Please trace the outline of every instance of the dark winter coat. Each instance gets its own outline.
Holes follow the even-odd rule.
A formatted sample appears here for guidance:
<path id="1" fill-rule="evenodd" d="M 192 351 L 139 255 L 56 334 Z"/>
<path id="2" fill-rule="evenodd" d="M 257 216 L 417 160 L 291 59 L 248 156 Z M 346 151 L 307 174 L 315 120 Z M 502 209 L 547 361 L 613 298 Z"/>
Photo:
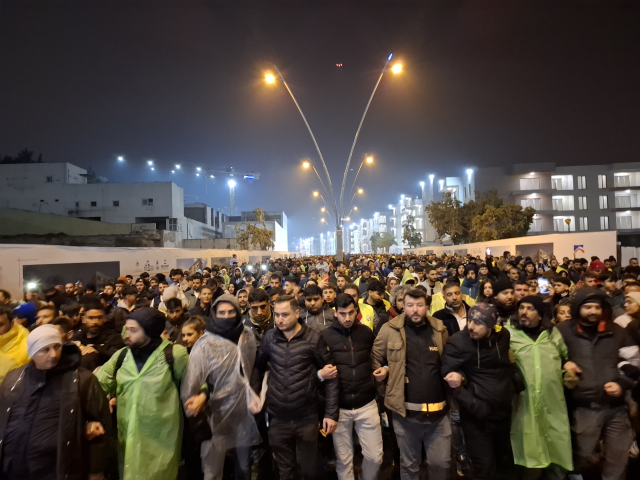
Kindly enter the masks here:
<path id="1" fill-rule="evenodd" d="M 332 361 L 325 341 L 317 331 L 302 324 L 301 329 L 289 342 L 278 328 L 267 331 L 262 340 L 256 362 L 260 375 L 252 376 L 252 380 L 260 380 L 261 374 L 269 368 L 268 389 L 266 397 L 266 410 L 269 415 L 281 420 L 309 420 L 316 421 L 318 410 L 318 383 L 317 372 Z M 338 379 L 324 381 L 326 400 L 324 416 L 337 421 L 339 417 L 338 394 Z M 259 384 L 254 384 L 254 389 L 259 392 Z"/>
<path id="2" fill-rule="evenodd" d="M 9 373 L 0 387 L 0 460 L 2 467 L 1 478 L 27 480 L 35 479 L 84 480 L 91 474 L 104 471 L 109 455 L 106 439 L 110 431 L 111 419 L 106 398 L 97 380 L 90 371 L 80 367 L 80 352 L 74 344 L 64 344 L 59 365 L 48 371 L 38 370 L 32 362 Z M 44 465 L 32 446 L 49 439 L 38 438 L 38 429 L 32 423 L 53 399 L 59 402 L 59 420 L 57 428 L 57 459 L 54 465 Z M 107 434 L 88 442 L 85 437 L 85 424 L 92 421 L 101 422 Z M 5 466 L 11 470 L 11 474 L 5 471 Z"/>
<path id="3" fill-rule="evenodd" d="M 433 317 L 440 319 L 444 325 L 447 329 L 450 336 L 460 331 L 459 323 L 457 319 L 450 309 L 446 308 L 446 307 L 433 313 Z M 468 312 L 470 307 L 467 303 L 463 301 L 465 312 Z"/>
<path id="4" fill-rule="evenodd" d="M 452 372 L 459 372 L 464 378 L 464 385 L 453 390 L 453 394 L 458 400 L 462 414 L 471 416 L 481 420 L 496 420 L 510 417 L 512 400 L 515 393 L 516 368 L 509 355 L 510 334 L 506 329 L 496 332 L 492 332 L 489 337 L 476 341 L 470 337 L 468 329 L 465 329 L 451 336 L 444 349 L 442 372 L 443 377 Z"/>
<path id="5" fill-rule="evenodd" d="M 97 350 L 97 353 L 93 353 L 82 355 L 81 362 L 81 366 L 91 371 L 107 362 L 113 354 L 125 346 L 120 332 L 116 331 L 112 324 L 105 323 L 98 335 L 90 338 L 87 335 L 87 331 L 83 328 L 78 331 L 74 336 L 74 341 L 78 341 L 84 346 L 90 346 Z"/>
<path id="6" fill-rule="evenodd" d="M 371 329 L 364 325 L 356 323 L 349 329 L 342 327 L 336 318 L 330 327 L 320 332 L 328 346 L 333 365 L 337 367 L 340 388 L 339 401 L 340 408 L 351 409 L 361 408 L 375 399 L 376 391 L 375 383 L 372 373 L 371 349 L 375 338 Z"/>

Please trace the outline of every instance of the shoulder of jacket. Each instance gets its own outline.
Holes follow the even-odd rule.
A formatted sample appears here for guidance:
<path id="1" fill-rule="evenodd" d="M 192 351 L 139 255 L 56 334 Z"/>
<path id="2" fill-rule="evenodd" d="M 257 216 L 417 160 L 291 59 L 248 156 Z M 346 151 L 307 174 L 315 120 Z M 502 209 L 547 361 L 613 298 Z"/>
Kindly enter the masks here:
<path id="1" fill-rule="evenodd" d="M 437 331 L 441 333 L 446 330 L 446 328 L 443 323 L 441 319 L 437 318 L 436 317 L 427 315 L 427 319 L 433 328 Z"/>

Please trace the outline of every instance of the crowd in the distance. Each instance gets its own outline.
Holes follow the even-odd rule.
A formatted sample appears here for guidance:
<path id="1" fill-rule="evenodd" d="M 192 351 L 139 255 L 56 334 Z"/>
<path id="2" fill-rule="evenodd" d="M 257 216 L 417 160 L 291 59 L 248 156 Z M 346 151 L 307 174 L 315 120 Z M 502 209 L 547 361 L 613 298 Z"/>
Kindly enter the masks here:
<path id="1" fill-rule="evenodd" d="M 10 480 L 106 479 L 147 480 L 250 478 L 289 480 L 318 478 L 419 480 L 427 472 L 429 479 L 587 479 L 620 480 L 637 476 L 640 387 L 640 267 L 636 258 L 623 267 L 614 259 L 525 258 L 505 252 L 500 258 L 450 255 L 347 255 L 345 262 L 326 256 L 242 264 L 234 254 L 228 264 L 187 272 L 175 268 L 165 274 L 126 275 L 103 285 L 84 285 L 70 277 L 66 285 L 42 285 L 24 292 L 19 300 L 0 288 L 0 478 Z"/>

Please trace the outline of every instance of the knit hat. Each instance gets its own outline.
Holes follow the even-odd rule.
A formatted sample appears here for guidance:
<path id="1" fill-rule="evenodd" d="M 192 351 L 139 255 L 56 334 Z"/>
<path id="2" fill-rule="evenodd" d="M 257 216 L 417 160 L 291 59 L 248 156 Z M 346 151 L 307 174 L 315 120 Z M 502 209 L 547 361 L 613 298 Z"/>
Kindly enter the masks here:
<path id="1" fill-rule="evenodd" d="M 27 302 L 16 307 L 13 311 L 14 317 L 22 319 L 24 317 L 27 321 L 27 325 L 31 325 L 35 323 L 36 319 L 36 308 L 35 304 L 31 302 Z"/>
<path id="2" fill-rule="evenodd" d="M 27 353 L 32 359 L 36 353 L 47 346 L 54 344 L 63 344 L 60 332 L 56 326 L 48 324 L 45 324 L 34 329 L 27 337 Z"/>
<path id="3" fill-rule="evenodd" d="M 571 280 L 567 277 L 563 277 L 565 276 L 557 275 L 559 276 L 554 276 L 552 280 L 555 283 L 562 283 L 570 287 L 571 285 Z"/>
<path id="4" fill-rule="evenodd" d="M 606 269 L 606 268 L 603 262 L 599 261 L 593 261 L 592 263 L 591 261 L 590 270 L 593 271 L 601 271 Z"/>
<path id="5" fill-rule="evenodd" d="M 138 310 L 136 310 L 128 314 L 127 320 L 135 320 L 145 332 L 146 335 L 151 338 L 160 338 L 165 328 L 166 318 L 160 311 L 150 307 L 145 307 Z"/>
<path id="6" fill-rule="evenodd" d="M 633 301 L 639 305 L 640 305 L 640 292 L 628 292 L 625 296 L 625 298 L 629 298 Z"/>
<path id="7" fill-rule="evenodd" d="M 518 307 L 524 303 L 531 304 L 537 312 L 542 319 L 545 313 L 545 305 L 542 297 L 530 295 L 532 296 L 526 296 L 521 299 L 518 303 Z"/>
<path id="8" fill-rule="evenodd" d="M 498 310 L 492 305 L 484 303 L 478 303 L 470 308 L 467 315 L 468 320 L 485 325 L 490 330 L 494 328 L 497 322 L 498 316 Z"/>
<path id="9" fill-rule="evenodd" d="M 505 290 L 512 289 L 514 288 L 512 282 L 507 278 L 500 278 L 499 280 L 492 284 L 493 290 L 493 295 L 496 296 L 501 292 Z"/>

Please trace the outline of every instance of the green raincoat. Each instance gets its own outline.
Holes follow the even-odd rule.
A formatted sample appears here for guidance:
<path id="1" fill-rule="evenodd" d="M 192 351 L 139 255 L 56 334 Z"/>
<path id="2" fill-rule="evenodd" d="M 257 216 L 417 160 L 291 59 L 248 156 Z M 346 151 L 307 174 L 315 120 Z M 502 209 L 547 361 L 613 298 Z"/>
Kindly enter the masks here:
<path id="1" fill-rule="evenodd" d="M 510 345 L 515 357 L 516 363 L 524 378 L 525 390 L 518 395 L 513 413 L 511 433 L 511 441 L 515 463 L 530 468 L 544 468 L 552 464 L 558 465 L 569 471 L 573 469 L 570 426 L 564 394 L 562 365 L 567 358 L 567 348 L 560 333 L 555 329 L 543 331 L 535 341 L 520 329 L 509 323 L 506 327 L 511 335 Z"/>
<path id="2" fill-rule="evenodd" d="M 121 480 L 176 480 L 180 458 L 182 425 L 182 407 L 176 382 L 181 381 L 188 363 L 188 353 L 183 346 L 173 345 L 174 364 L 172 373 L 166 361 L 163 350 L 170 342 L 164 338 L 162 343 L 151 355 L 140 372 L 129 350 L 115 378 L 113 374 L 120 350 L 97 372 L 96 376 L 103 390 L 107 393 L 116 392 L 117 403 L 118 457 Z"/>

